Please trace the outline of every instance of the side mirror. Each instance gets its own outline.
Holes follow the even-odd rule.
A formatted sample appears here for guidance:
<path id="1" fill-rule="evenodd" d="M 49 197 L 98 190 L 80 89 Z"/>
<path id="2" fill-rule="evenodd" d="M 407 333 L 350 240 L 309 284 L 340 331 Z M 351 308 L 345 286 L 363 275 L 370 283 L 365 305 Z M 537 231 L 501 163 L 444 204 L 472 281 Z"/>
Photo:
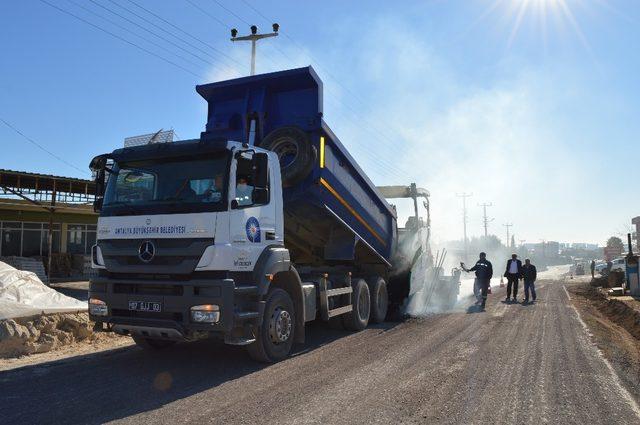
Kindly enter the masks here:
<path id="1" fill-rule="evenodd" d="M 269 191 L 267 188 L 261 187 L 257 187 L 253 189 L 252 196 L 252 203 L 256 205 L 264 205 L 269 203 Z"/>
<path id="2" fill-rule="evenodd" d="M 268 188 L 268 155 L 265 153 L 256 153 L 253 157 L 254 179 L 254 188 Z"/>
<path id="3" fill-rule="evenodd" d="M 237 200 L 236 199 L 232 199 L 230 205 L 231 209 L 237 209 L 239 205 Z"/>

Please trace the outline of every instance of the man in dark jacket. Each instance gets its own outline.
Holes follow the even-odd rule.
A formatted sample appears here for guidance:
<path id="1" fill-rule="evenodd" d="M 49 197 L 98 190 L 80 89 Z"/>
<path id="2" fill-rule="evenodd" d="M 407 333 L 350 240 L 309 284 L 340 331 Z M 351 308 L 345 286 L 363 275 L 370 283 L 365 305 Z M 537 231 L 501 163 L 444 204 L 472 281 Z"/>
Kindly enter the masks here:
<path id="1" fill-rule="evenodd" d="M 535 265 L 531 264 L 529 258 L 525 259 L 525 263 L 522 267 L 522 275 L 524 282 L 524 287 L 525 297 L 524 302 L 525 304 L 529 302 L 529 292 L 531 292 L 532 300 L 536 301 L 535 282 L 537 275 L 537 271 Z"/>
<path id="2" fill-rule="evenodd" d="M 596 263 L 595 265 L 595 260 L 592 260 L 590 265 L 590 269 L 592 278 L 593 280 L 595 276 L 595 269 Z"/>
<path id="3" fill-rule="evenodd" d="M 520 279 L 522 271 L 522 262 L 517 258 L 517 254 L 513 253 L 511 259 L 507 261 L 506 267 L 504 275 L 507 279 L 507 294 L 506 301 L 509 302 L 511 295 L 513 288 L 513 302 L 517 302 L 518 284 L 518 280 Z"/>
<path id="4" fill-rule="evenodd" d="M 486 258 L 486 253 L 482 252 L 479 255 L 479 259 L 474 266 L 470 269 L 465 268 L 464 263 L 461 263 L 462 269 L 467 272 L 475 271 L 476 278 L 474 284 L 474 289 L 479 286 L 482 296 L 481 307 L 484 311 L 488 292 L 488 291 L 493 273 L 492 264 Z"/>

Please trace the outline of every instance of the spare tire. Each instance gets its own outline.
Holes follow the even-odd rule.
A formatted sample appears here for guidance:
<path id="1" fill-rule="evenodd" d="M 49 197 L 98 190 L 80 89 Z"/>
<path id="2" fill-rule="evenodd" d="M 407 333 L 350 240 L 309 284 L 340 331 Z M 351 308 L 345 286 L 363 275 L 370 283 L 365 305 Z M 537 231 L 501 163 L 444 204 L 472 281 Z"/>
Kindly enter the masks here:
<path id="1" fill-rule="evenodd" d="M 264 138 L 259 146 L 264 149 L 271 150 L 277 154 L 280 162 L 282 181 L 283 187 L 289 187 L 294 185 L 306 178 L 310 172 L 316 157 L 316 149 L 311 145 L 308 134 L 296 127 L 283 127 L 273 131 Z"/>

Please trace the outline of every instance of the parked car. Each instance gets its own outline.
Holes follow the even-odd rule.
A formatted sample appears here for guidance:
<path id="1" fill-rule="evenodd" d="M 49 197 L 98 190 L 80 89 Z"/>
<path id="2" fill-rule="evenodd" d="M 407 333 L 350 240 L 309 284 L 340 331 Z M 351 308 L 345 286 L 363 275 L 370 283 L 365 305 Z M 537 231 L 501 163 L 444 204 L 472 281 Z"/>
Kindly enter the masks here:
<path id="1" fill-rule="evenodd" d="M 626 265 L 625 258 L 617 258 L 612 261 L 612 265 L 611 270 L 622 270 L 620 271 L 626 272 Z"/>
<path id="2" fill-rule="evenodd" d="M 584 264 L 580 263 L 576 265 L 575 270 L 575 275 L 584 275 L 585 273 L 585 271 Z"/>

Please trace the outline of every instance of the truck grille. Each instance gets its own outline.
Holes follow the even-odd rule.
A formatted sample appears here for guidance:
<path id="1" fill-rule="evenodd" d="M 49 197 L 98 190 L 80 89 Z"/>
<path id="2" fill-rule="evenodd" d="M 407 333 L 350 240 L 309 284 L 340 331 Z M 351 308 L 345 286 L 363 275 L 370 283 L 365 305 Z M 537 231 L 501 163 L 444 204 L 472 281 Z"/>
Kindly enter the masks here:
<path id="1" fill-rule="evenodd" d="M 213 239 L 197 238 L 180 238 L 178 239 L 121 239 L 101 240 L 97 242 L 103 254 L 107 271 L 114 273 L 166 274 L 179 275 L 185 275 L 193 272 L 205 249 L 214 243 Z M 148 241 L 152 242 L 155 249 L 153 258 L 145 263 L 139 256 L 139 251 L 141 244 Z"/>
<path id="2" fill-rule="evenodd" d="M 113 285 L 113 292 L 119 294 L 157 295 L 179 296 L 183 295 L 183 285 L 163 285 L 141 284 L 129 284 L 117 283 Z"/>

